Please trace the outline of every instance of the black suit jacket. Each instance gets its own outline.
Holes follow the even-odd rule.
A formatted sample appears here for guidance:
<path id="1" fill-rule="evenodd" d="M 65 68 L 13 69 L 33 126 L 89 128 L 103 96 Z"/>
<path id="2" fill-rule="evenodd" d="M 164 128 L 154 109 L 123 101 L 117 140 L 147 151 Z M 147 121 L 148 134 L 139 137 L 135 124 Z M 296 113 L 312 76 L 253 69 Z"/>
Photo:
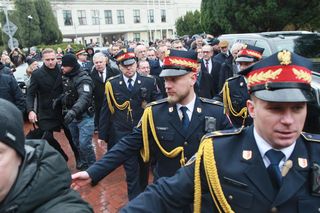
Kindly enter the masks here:
<path id="1" fill-rule="evenodd" d="M 217 94 L 221 91 L 218 90 L 219 79 L 219 75 L 221 66 L 221 63 L 215 59 L 213 58 L 210 59 L 212 63 L 212 67 L 211 71 L 208 71 L 206 68 L 205 63 L 203 58 L 201 61 L 201 70 L 202 72 L 206 72 L 210 73 L 213 79 L 214 94 L 216 95 Z"/>

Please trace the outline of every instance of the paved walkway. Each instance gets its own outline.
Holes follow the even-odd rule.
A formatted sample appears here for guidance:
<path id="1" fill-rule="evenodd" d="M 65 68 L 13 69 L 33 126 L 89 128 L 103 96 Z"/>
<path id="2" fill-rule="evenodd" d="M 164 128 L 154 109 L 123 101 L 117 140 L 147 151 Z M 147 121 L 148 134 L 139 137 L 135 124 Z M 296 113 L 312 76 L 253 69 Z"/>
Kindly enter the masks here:
<path id="1" fill-rule="evenodd" d="M 95 213 L 113 213 L 118 212 L 121 207 L 125 205 L 128 201 L 127 196 L 127 189 L 125 179 L 125 175 L 123 167 L 121 166 L 113 172 L 107 177 L 100 181 L 99 184 L 93 187 L 90 186 L 82 189 L 79 191 L 81 195 L 86 201 L 90 203 L 93 208 Z M 75 162 L 73 154 L 71 149 L 68 144 L 67 140 L 64 135 L 63 131 L 60 133 L 55 133 L 55 137 L 59 142 L 62 146 L 64 150 L 67 154 L 69 158 L 68 165 L 72 174 L 78 171 L 75 167 Z M 100 159 L 103 154 L 105 150 L 96 146 L 97 159 Z M 33 127 L 29 124 L 25 124 L 25 131 L 26 133 Z M 95 145 L 98 138 L 96 134 L 93 139 Z"/>

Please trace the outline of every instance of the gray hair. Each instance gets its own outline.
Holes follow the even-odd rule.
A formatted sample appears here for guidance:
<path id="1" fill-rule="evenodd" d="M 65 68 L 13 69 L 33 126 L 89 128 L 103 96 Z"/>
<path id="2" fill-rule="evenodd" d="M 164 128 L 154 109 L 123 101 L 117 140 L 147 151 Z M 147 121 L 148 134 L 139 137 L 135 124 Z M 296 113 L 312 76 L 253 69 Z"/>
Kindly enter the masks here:
<path id="1" fill-rule="evenodd" d="M 99 58 L 103 58 L 107 60 L 107 58 L 102 52 L 99 52 L 95 53 L 93 57 L 93 61 L 94 61 Z"/>
<path id="2" fill-rule="evenodd" d="M 244 44 L 240 42 L 237 42 L 233 44 L 230 50 L 231 52 L 231 53 L 235 51 L 235 50 L 239 50 L 238 51 L 242 49 L 244 46 Z"/>

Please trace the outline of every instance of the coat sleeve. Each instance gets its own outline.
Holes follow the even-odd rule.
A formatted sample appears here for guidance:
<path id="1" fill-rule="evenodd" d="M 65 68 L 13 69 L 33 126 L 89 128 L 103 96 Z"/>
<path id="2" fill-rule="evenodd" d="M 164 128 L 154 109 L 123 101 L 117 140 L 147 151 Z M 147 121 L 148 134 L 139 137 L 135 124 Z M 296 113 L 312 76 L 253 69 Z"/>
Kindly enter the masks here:
<path id="1" fill-rule="evenodd" d="M 26 101 L 24 96 L 17 82 L 13 76 L 11 78 L 11 90 L 13 94 L 12 94 L 14 98 L 14 104 L 18 107 L 20 111 L 24 113 L 26 108 Z"/>
<path id="2" fill-rule="evenodd" d="M 142 132 L 140 128 L 136 127 L 133 132 L 128 135 L 124 137 L 117 143 L 107 152 L 104 155 L 101 159 L 93 164 L 87 171 L 92 179 L 92 184 L 96 184 L 102 179 L 114 170 L 121 165 L 128 159 L 132 156 L 139 154 L 139 150 L 143 147 L 142 138 Z"/>
<path id="3" fill-rule="evenodd" d="M 34 101 L 36 97 L 36 92 L 38 91 L 38 87 L 39 87 L 37 78 L 38 74 L 36 70 L 31 76 L 30 80 L 30 84 L 28 88 L 27 89 L 27 94 L 26 98 L 27 110 L 28 114 L 31 111 L 36 111 L 36 109 L 34 109 Z"/>
<path id="4" fill-rule="evenodd" d="M 133 213 L 137 212 L 142 213 L 152 213 L 175 212 L 185 212 L 182 210 L 189 209 L 193 203 L 194 191 L 194 163 L 178 170 L 174 176 L 170 177 L 164 177 L 159 179 L 156 183 L 149 186 L 147 188 L 144 192 L 137 197 L 126 205 L 120 212 L 125 213 Z"/>

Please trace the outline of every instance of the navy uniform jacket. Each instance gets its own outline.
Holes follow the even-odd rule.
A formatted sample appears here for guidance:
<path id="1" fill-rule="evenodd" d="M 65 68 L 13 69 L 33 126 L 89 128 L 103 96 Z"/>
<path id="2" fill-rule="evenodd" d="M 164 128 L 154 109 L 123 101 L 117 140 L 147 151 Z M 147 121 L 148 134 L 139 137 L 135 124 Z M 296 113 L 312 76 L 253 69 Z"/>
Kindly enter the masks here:
<path id="1" fill-rule="evenodd" d="M 168 152 L 179 146 L 184 148 L 185 161 L 189 160 L 197 150 L 200 142 L 203 135 L 214 130 L 227 129 L 231 127 L 229 121 L 223 113 L 223 107 L 215 103 L 211 100 L 196 97 L 194 109 L 187 134 L 183 133 L 182 125 L 177 111 L 176 106 L 172 106 L 164 99 L 152 105 L 152 112 L 154 124 L 157 136 L 163 148 Z M 123 138 L 97 162 L 87 170 L 94 183 L 96 183 L 115 169 L 131 156 L 139 154 L 139 150 L 143 147 L 142 132 L 141 126 L 134 128 L 132 133 Z M 156 164 L 154 174 L 155 178 L 166 176 L 172 176 L 181 167 L 180 162 L 180 155 L 174 158 L 168 158 L 160 151 L 159 147 L 155 144 L 154 139 L 150 132 L 149 137 L 150 150 L 152 157 L 156 160 Z M 215 119 L 216 125 L 210 126 L 206 125 L 206 120 L 210 120 Z"/>
<path id="2" fill-rule="evenodd" d="M 228 83 L 232 105 L 232 106 L 236 112 L 240 112 L 242 108 L 246 107 L 246 101 L 250 99 L 250 96 L 248 91 L 246 82 L 243 76 L 239 75 L 240 76 L 233 77 L 226 80 L 227 84 Z M 243 118 L 241 117 L 237 117 L 233 115 L 232 116 L 231 112 L 229 116 L 232 122 L 235 127 L 241 127 L 243 122 Z M 252 118 L 248 116 L 245 121 L 245 126 L 248 126 L 252 124 Z"/>
<path id="3" fill-rule="evenodd" d="M 241 213 L 245 213 L 249 212 L 256 213 L 278 212 L 283 213 L 308 212 L 318 212 L 320 205 L 320 197 L 311 194 L 311 179 L 310 174 L 312 162 L 316 162 L 320 165 L 320 152 L 319 135 L 304 134 L 299 137 L 290 159 L 293 163 L 292 167 L 284 178 L 282 185 L 278 193 L 274 190 L 253 135 L 253 126 L 246 128 L 241 132 L 236 135 L 224 135 L 214 138 L 212 143 L 214 147 L 214 154 L 217 167 L 219 180 L 225 197 L 234 212 Z M 178 212 L 181 207 L 193 203 L 194 193 L 194 180 L 195 166 L 194 162 L 189 165 L 180 169 L 172 178 L 162 178 L 155 184 L 148 187 L 145 192 L 127 205 L 122 211 L 131 213 L 138 212 Z M 202 188 L 202 201 L 201 212 L 218 212 L 208 191 L 206 176 L 203 170 L 203 160 L 202 158 L 200 172 Z"/>
<path id="4" fill-rule="evenodd" d="M 145 105 L 148 103 L 156 100 L 162 98 L 157 88 L 155 79 L 154 78 L 142 76 L 137 73 L 137 77 L 133 86 L 133 90 L 130 92 L 127 87 L 122 74 L 112 77 L 108 79 L 112 86 L 114 96 L 118 104 L 122 104 L 126 101 L 130 101 L 132 112 L 132 120 L 128 113 L 128 109 L 120 110 L 114 106 L 115 111 L 112 115 L 107 103 L 106 96 L 104 98 L 104 102 L 101 109 L 100 113 L 99 128 L 99 139 L 102 139 L 106 141 L 112 146 L 116 142 L 123 136 L 128 134 L 132 131 L 133 127 L 137 125 L 143 113 Z"/>

